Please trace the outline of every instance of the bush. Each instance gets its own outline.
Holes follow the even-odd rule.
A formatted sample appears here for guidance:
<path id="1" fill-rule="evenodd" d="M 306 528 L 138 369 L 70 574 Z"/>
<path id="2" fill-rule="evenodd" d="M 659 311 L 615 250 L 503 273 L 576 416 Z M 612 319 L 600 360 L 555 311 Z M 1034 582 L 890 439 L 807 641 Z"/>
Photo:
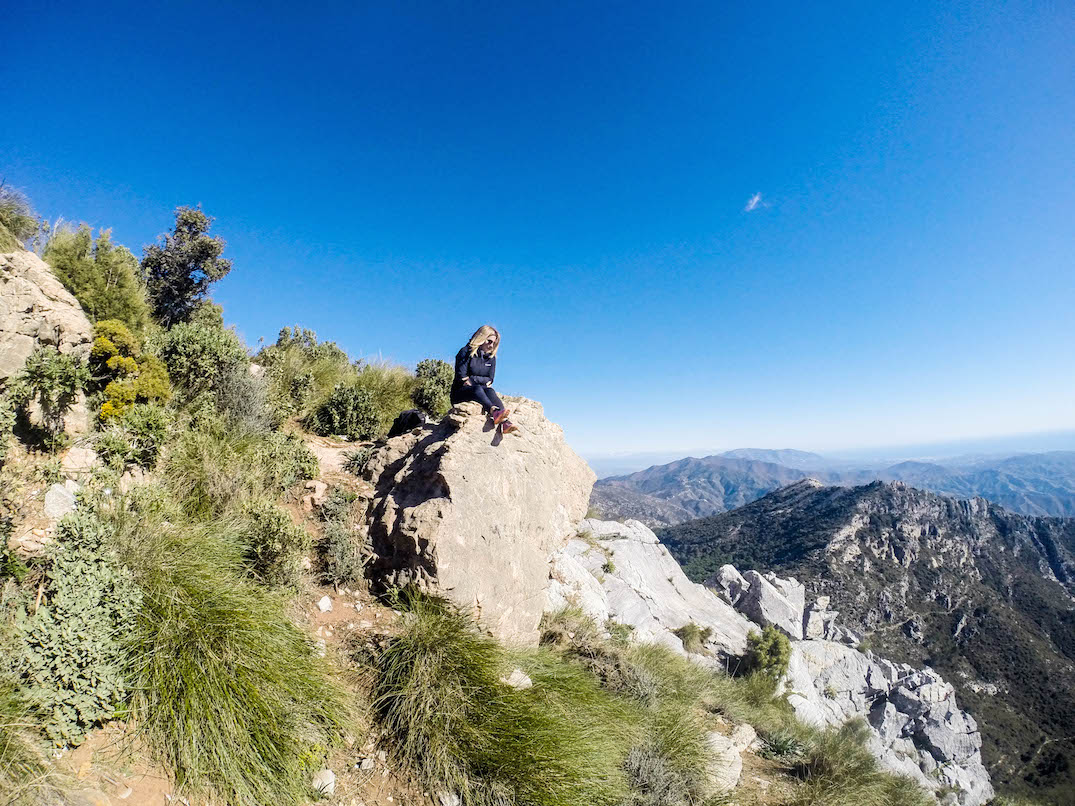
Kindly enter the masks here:
<path id="1" fill-rule="evenodd" d="M 712 632 L 711 628 L 702 628 L 693 622 L 688 623 L 672 632 L 682 641 L 684 649 L 689 653 L 700 654 L 705 651 L 705 644 L 711 636 Z"/>
<path id="2" fill-rule="evenodd" d="M 412 400 L 416 382 L 414 376 L 402 367 L 384 363 L 364 364 L 358 372 L 355 383 L 357 388 L 369 393 L 377 425 L 371 432 L 371 437 L 380 437 L 386 434 L 400 413 L 412 407 Z"/>
<path id="3" fill-rule="evenodd" d="M 35 612 L 21 611 L 16 622 L 23 648 L 21 668 L 27 699 L 43 714 L 45 731 L 56 745 L 79 744 L 88 729 L 112 717 L 128 695 L 123 673 L 127 659 L 120 641 L 133 627 L 140 599 L 129 572 L 122 568 L 104 544 L 104 527 L 94 516 L 76 512 L 60 522 L 57 545 L 45 573 L 44 597 Z"/>
<path id="4" fill-rule="evenodd" d="M 783 677 L 787 671 L 791 653 L 790 640 L 774 626 L 766 625 L 760 635 L 754 630 L 747 636 L 748 650 L 744 660 L 743 671 L 748 674 L 758 672 L 770 677 L 775 681 Z"/>
<path id="5" fill-rule="evenodd" d="M 27 427 L 31 427 L 29 405 L 35 402 L 40 409 L 42 436 L 48 447 L 56 447 L 62 440 L 65 416 L 89 381 L 89 373 L 87 367 L 70 355 L 61 353 L 55 347 L 38 347 L 30 354 L 12 386 L 11 399 L 17 404 L 19 412 Z"/>
<path id="6" fill-rule="evenodd" d="M 18 190 L 0 182 L 0 223 L 10 235 L 22 241 L 28 241 L 37 234 L 40 224 L 38 219 L 25 195 Z M 8 243 L 3 245 L 6 251 L 12 251 L 16 248 L 16 244 Z"/>
<path id="7" fill-rule="evenodd" d="M 178 788 L 194 792 L 214 790 L 223 802 L 244 806 L 306 802 L 311 766 L 322 763 L 315 747 L 327 748 L 337 741 L 351 712 L 343 694 L 308 638 L 286 617 L 280 597 L 244 578 L 244 543 L 236 529 L 225 521 L 199 526 L 184 522 L 165 496 L 144 487 L 130 505 L 116 508 L 112 516 L 120 557 L 130 566 L 143 593 L 140 613 L 129 639 L 129 648 L 136 661 L 131 672 L 131 711 L 150 747 L 174 774 Z"/>
<path id="8" fill-rule="evenodd" d="M 256 362 L 266 368 L 269 402 L 278 422 L 294 415 L 304 419 L 331 394 L 337 386 L 350 384 L 355 380 L 356 373 L 347 355 L 333 342 L 318 342 L 315 332 L 306 329 L 285 327 L 281 330 L 276 343 L 261 350 L 255 358 Z"/>
<path id="9" fill-rule="evenodd" d="M 135 332 L 144 332 L 149 324 L 149 308 L 139 273 L 138 261 L 127 248 L 111 244 L 111 231 L 102 229 L 94 241 L 90 227 L 83 225 L 76 231 L 62 229 L 52 233 L 42 256 L 52 267 L 58 278 L 76 298 L 92 321 L 117 320 Z"/>
<path id="10" fill-rule="evenodd" d="M 478 634 L 467 618 L 443 602 L 405 591 L 400 605 L 411 613 L 405 632 L 390 641 L 375 662 L 374 707 L 395 754 L 419 773 L 422 782 L 435 791 L 455 791 L 468 806 L 511 803 L 520 806 L 564 806 L 616 804 L 626 789 L 622 766 L 630 739 L 624 728 L 630 724 L 630 715 L 607 694 L 603 694 L 583 671 L 540 652 L 528 656 L 527 670 L 534 682 L 532 689 L 516 690 L 500 680 L 512 668 L 502 650 L 491 640 Z"/>
<path id="11" fill-rule="evenodd" d="M 10 440 L 16 421 L 16 407 L 8 394 L 0 392 L 0 468 L 4 465 L 10 445 Z"/>
<path id="12" fill-rule="evenodd" d="M 342 523 L 332 522 L 325 526 L 320 546 L 323 567 L 322 576 L 323 582 L 338 587 L 343 584 L 352 583 L 362 578 L 366 561 L 361 545 L 355 540 L 352 530 Z"/>
<path id="13" fill-rule="evenodd" d="M 173 384 L 184 393 L 185 400 L 189 401 L 202 393 L 212 393 L 216 385 L 226 373 L 236 366 L 241 366 L 245 370 L 249 360 L 245 349 L 237 336 L 233 331 L 207 324 L 192 322 L 176 325 L 158 337 L 155 343 L 157 353 L 164 363 Z"/>
<path id="14" fill-rule="evenodd" d="M 122 416 L 110 418 L 108 426 L 96 438 L 94 448 L 105 464 L 121 474 L 127 465 L 133 463 L 151 471 L 155 467 L 161 451 L 167 439 L 172 420 L 170 413 L 161 406 L 154 404 L 135 404 L 126 410 Z"/>
<path id="15" fill-rule="evenodd" d="M 300 578 L 302 554 L 309 550 L 311 541 L 306 531 L 294 523 L 288 513 L 282 510 L 270 501 L 263 499 L 257 499 L 247 503 L 243 510 L 244 522 L 241 533 L 241 538 L 245 544 L 245 554 L 250 574 L 259 581 L 269 585 L 284 586 L 297 586 Z"/>
<path id="16" fill-rule="evenodd" d="M 326 401 L 313 412 L 304 424 L 308 429 L 321 436 L 344 436 L 357 440 L 369 439 L 378 434 L 380 424 L 371 393 L 366 389 L 355 386 L 340 386 L 335 389 Z"/>
<path id="17" fill-rule="evenodd" d="M 125 324 L 117 320 L 103 320 L 95 325 L 95 338 L 91 351 L 89 364 L 92 377 L 91 389 L 99 390 L 103 387 L 104 400 L 99 415 L 104 423 L 122 415 L 136 403 L 166 402 L 171 394 L 170 380 L 166 368 L 160 359 L 150 354 L 142 355 L 138 341 Z"/>
<path id="18" fill-rule="evenodd" d="M 454 368 L 442 359 L 426 359 L 418 363 L 415 374 L 416 384 L 413 399 L 416 405 L 437 417 L 443 416 L 451 407 L 450 398 L 451 387 L 454 380 Z"/>

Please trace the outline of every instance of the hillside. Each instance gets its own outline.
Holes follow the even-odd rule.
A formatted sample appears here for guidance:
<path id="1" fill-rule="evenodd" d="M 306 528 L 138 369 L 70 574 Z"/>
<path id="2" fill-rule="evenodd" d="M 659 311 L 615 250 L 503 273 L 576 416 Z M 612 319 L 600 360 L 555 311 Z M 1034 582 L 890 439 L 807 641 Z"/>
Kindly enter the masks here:
<path id="1" fill-rule="evenodd" d="M 792 450 L 740 449 L 709 457 L 683 459 L 627 475 L 598 480 L 590 504 L 607 517 L 633 517 L 652 525 L 669 525 L 734 509 L 798 479 L 812 477 L 830 484 L 853 485 L 875 481 L 903 481 L 918 488 L 962 498 L 980 496 L 1019 514 L 1051 516 L 1075 516 L 1075 451 L 1057 451 L 1020 455 L 949 466 L 931 462 L 905 461 L 880 469 L 869 467 L 849 467 L 816 454 Z"/>
<path id="2" fill-rule="evenodd" d="M 802 579 L 811 593 L 830 596 L 842 622 L 862 632 L 871 648 L 900 661 L 933 666 L 955 684 L 962 700 L 979 719 L 985 742 L 982 753 L 998 787 L 1044 796 L 1057 803 L 1075 803 L 1075 615 L 1075 520 L 1017 515 L 979 498 L 961 502 L 897 482 L 838 488 L 805 479 L 737 510 L 659 530 L 659 536 L 695 580 L 706 579 L 724 563 L 770 568 Z"/>

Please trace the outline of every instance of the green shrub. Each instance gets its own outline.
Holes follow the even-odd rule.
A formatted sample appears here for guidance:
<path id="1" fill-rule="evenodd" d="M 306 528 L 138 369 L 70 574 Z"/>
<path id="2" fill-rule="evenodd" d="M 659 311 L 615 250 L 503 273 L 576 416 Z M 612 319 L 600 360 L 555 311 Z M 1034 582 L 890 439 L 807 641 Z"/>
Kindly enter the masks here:
<path id="1" fill-rule="evenodd" d="M 130 566 L 143 593 L 140 613 L 128 642 L 133 659 L 131 712 L 150 748 L 175 775 L 177 787 L 195 793 L 213 789 L 222 802 L 244 806 L 306 802 L 310 775 L 323 760 L 314 747 L 329 748 L 339 739 L 351 708 L 325 662 L 317 657 L 312 643 L 287 617 L 281 597 L 245 578 L 245 545 L 235 525 L 223 520 L 203 525 L 187 524 L 161 491 L 138 487 L 138 494 L 127 506 L 113 508 L 114 533 L 120 556 Z"/>
<path id="2" fill-rule="evenodd" d="M 380 423 L 371 393 L 366 389 L 355 386 L 340 386 L 333 391 L 327 400 L 310 415 L 305 424 L 308 429 L 322 436 L 342 435 L 357 440 L 369 439 L 375 436 L 380 428 Z"/>
<path id="3" fill-rule="evenodd" d="M 682 642 L 685 650 L 690 653 L 700 654 L 705 651 L 705 644 L 709 639 L 712 634 L 711 628 L 703 628 L 692 622 L 688 622 L 687 624 L 672 631 Z"/>
<path id="4" fill-rule="evenodd" d="M 244 522 L 240 535 L 246 547 L 245 554 L 250 573 L 253 577 L 266 584 L 280 586 L 297 586 L 300 576 L 302 554 L 309 550 L 311 541 L 306 531 L 294 523 L 289 514 L 264 498 L 248 501 L 244 508 Z"/>
<path id="5" fill-rule="evenodd" d="M 351 518 L 357 497 L 356 493 L 341 487 L 334 487 L 327 495 L 319 510 L 319 516 L 322 521 L 329 522 L 346 522 Z"/>
<path id="6" fill-rule="evenodd" d="M 139 274 L 138 261 L 130 251 L 121 245 L 112 245 L 110 230 L 101 230 L 94 241 L 90 227 L 83 225 L 76 231 L 61 229 L 52 233 L 43 255 L 61 281 L 76 298 L 92 321 L 117 320 L 135 332 L 144 332 L 149 324 L 149 308 Z"/>
<path id="7" fill-rule="evenodd" d="M 155 403 L 167 401 L 171 395 L 171 387 L 167 369 L 159 358 L 151 354 L 142 354 L 138 340 L 122 321 L 104 320 L 97 323 L 89 363 L 92 379 L 90 389 L 103 391 L 104 400 L 99 415 L 102 422 L 109 422 L 123 415 L 136 403 Z"/>
<path id="8" fill-rule="evenodd" d="M 317 478 L 320 471 L 317 459 L 298 437 L 280 432 L 258 432 L 235 427 L 217 417 L 201 428 L 184 432 L 170 445 L 168 456 L 162 468 L 167 485 L 190 517 L 211 518 L 240 507 L 247 500 L 262 497 L 275 498 L 300 479 Z"/>
<path id="9" fill-rule="evenodd" d="M 786 674 L 791 654 L 790 642 L 787 636 L 771 625 L 766 625 L 760 634 L 753 630 L 747 637 L 748 650 L 743 663 L 743 671 L 748 674 L 758 672 L 777 680 Z"/>
<path id="10" fill-rule="evenodd" d="M 531 689 L 517 690 L 500 681 L 512 666 L 498 645 L 477 632 L 467 618 L 442 602 L 405 592 L 401 604 L 411 614 L 404 632 L 389 642 L 375 662 L 374 706 L 385 735 L 399 759 L 415 768 L 424 784 L 436 791 L 455 791 L 467 806 L 511 803 L 520 806 L 569 806 L 617 803 L 626 790 L 622 766 L 631 737 L 624 728 L 631 723 L 626 711 L 605 693 L 582 670 L 541 652 L 529 655 L 526 670 L 535 683 Z"/>
<path id="11" fill-rule="evenodd" d="M 16 421 L 16 406 L 8 394 L 0 392 L 0 468 L 4 465 L 10 445 L 10 441 Z"/>
<path id="12" fill-rule="evenodd" d="M 275 344 L 263 348 L 254 359 L 257 363 L 265 367 L 268 381 L 268 400 L 278 422 L 294 415 L 304 419 L 331 394 L 338 385 L 350 385 L 357 375 L 347 355 L 333 342 L 318 342 L 315 332 L 307 329 L 285 327 L 281 331 Z"/>
<path id="13" fill-rule="evenodd" d="M 89 372 L 86 366 L 70 355 L 61 353 L 55 347 L 38 347 L 30 354 L 12 385 L 11 398 L 17 405 L 21 417 L 30 428 L 29 404 L 36 403 L 40 410 L 42 437 L 47 445 L 54 448 L 62 442 L 65 416 L 89 381 Z"/>
<path id="14" fill-rule="evenodd" d="M 361 545 L 355 538 L 351 529 L 341 522 L 333 522 L 326 525 L 320 544 L 323 571 L 321 575 L 324 583 L 337 586 L 354 582 L 362 578 L 366 562 L 366 558 Z"/>
<path id="15" fill-rule="evenodd" d="M 450 392 L 454 377 L 454 368 L 445 361 L 437 359 L 426 359 L 418 363 L 415 374 L 416 384 L 413 399 L 416 405 L 433 415 L 439 417 L 444 415 L 450 407 Z"/>
<path id="16" fill-rule="evenodd" d="M 374 448 L 371 446 L 361 449 L 344 453 L 343 469 L 348 472 L 356 476 L 360 476 L 364 471 L 374 452 Z"/>
<path id="17" fill-rule="evenodd" d="M 123 673 L 127 658 L 119 638 L 132 630 L 140 598 L 129 573 L 121 567 L 104 543 L 104 527 L 94 516 L 76 512 L 60 522 L 56 552 L 52 554 L 45 573 L 44 595 L 36 612 L 20 611 L 16 622 L 23 649 L 22 674 L 27 699 L 43 714 L 45 731 L 56 745 L 79 744 L 88 729 L 112 717 L 128 695 Z"/>
<path id="18" fill-rule="evenodd" d="M 245 370 L 249 360 L 245 349 L 236 334 L 230 330 L 197 322 L 191 322 L 176 325 L 159 336 L 154 342 L 157 353 L 164 363 L 173 384 L 182 391 L 186 400 L 191 400 L 203 393 L 212 393 L 217 383 L 234 367 L 241 366 Z"/>
<path id="19" fill-rule="evenodd" d="M 37 234 L 40 224 L 39 220 L 25 195 L 19 190 L 0 182 L 0 223 L 11 237 L 27 242 Z M 17 244 L 9 242 L 1 245 L 4 251 L 13 251 L 17 248 Z"/>

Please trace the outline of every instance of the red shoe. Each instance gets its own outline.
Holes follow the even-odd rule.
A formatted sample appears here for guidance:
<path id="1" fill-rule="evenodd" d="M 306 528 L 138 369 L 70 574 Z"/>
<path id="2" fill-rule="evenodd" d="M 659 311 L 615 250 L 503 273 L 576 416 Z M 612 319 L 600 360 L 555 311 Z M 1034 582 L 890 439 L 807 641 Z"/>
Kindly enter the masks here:
<path id="1" fill-rule="evenodd" d="M 501 427 L 502 434 L 508 434 L 519 431 L 518 427 L 509 421 L 505 420 Z"/>
<path id="2" fill-rule="evenodd" d="M 510 410 L 504 409 L 494 409 L 491 413 L 494 425 L 499 425 L 506 420 L 510 414 Z"/>

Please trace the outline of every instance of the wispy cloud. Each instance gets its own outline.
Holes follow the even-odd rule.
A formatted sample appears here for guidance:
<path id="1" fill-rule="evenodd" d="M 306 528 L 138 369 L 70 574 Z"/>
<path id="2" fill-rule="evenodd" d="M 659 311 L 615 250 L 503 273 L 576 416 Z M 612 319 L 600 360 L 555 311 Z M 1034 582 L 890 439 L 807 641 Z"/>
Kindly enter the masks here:
<path id="1" fill-rule="evenodd" d="M 758 192 L 749 198 L 743 212 L 751 212 L 768 205 L 763 200 L 762 193 Z"/>

